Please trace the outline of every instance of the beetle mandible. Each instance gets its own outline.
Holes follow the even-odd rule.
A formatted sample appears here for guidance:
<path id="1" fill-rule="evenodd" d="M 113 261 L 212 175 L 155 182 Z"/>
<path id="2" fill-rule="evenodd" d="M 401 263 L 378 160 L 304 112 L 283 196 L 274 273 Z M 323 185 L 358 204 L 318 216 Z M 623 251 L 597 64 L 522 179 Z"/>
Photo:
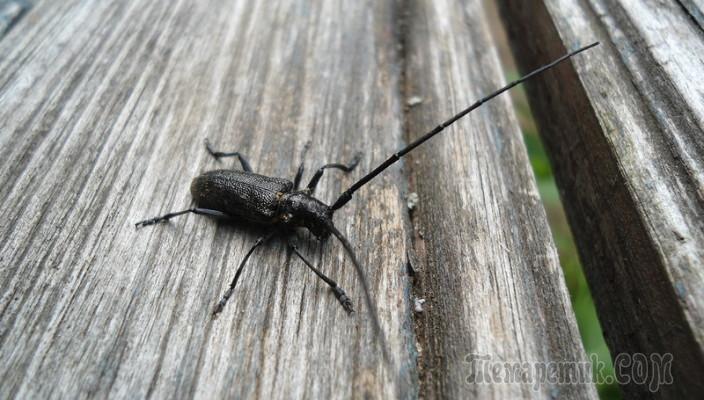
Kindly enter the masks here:
<path id="1" fill-rule="evenodd" d="M 216 170 L 206 172 L 193 179 L 190 190 L 196 207 L 137 222 L 136 227 L 145 226 L 163 222 L 180 215 L 191 213 L 227 219 L 238 219 L 254 224 L 273 227 L 270 233 L 258 238 L 242 260 L 229 287 L 213 310 L 213 315 L 220 313 L 232 294 L 245 265 L 254 250 L 277 234 L 287 236 L 288 245 L 296 256 L 331 288 L 335 296 L 348 313 L 354 312 L 351 299 L 337 283 L 325 275 L 301 254 L 289 237 L 296 228 L 306 228 L 319 239 L 327 238 L 332 234 L 340 241 L 350 258 L 361 283 L 366 305 L 369 311 L 375 333 L 380 341 L 386 359 L 386 347 L 375 307 L 371 299 L 367 283 L 361 266 L 349 242 L 333 223 L 333 213 L 351 200 L 353 194 L 375 177 L 408 153 L 481 105 L 509 89 L 579 53 L 600 44 L 596 42 L 565 55 L 527 74 L 479 100 L 392 155 L 385 161 L 342 193 L 330 207 L 312 195 L 325 169 L 336 169 L 351 173 L 361 159 L 358 153 L 349 164 L 327 164 L 319 168 L 305 188 L 300 188 L 303 171 L 302 162 L 293 181 L 255 174 L 243 155 L 238 152 L 225 153 L 213 150 L 206 138 L 206 149 L 214 157 L 237 157 L 243 170 Z"/>

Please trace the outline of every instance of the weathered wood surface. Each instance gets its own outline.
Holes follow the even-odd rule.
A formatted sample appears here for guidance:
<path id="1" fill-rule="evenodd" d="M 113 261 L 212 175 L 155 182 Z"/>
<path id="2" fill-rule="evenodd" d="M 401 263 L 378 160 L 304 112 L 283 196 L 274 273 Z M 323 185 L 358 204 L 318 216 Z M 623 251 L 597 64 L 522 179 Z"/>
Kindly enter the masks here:
<path id="1" fill-rule="evenodd" d="M 540 2 L 502 1 L 502 8 L 518 60 L 528 69 L 583 42 L 602 40 L 601 50 L 575 60 L 575 68 L 554 71 L 528 85 L 530 98 L 550 154 L 558 182 L 612 355 L 623 353 L 672 353 L 674 385 L 662 387 L 656 395 L 665 398 L 694 398 L 704 393 L 704 202 L 704 36 L 700 25 L 676 2 L 609 0 L 553 0 Z M 635 399 L 649 394 L 646 385 L 626 385 L 625 392 Z"/>
<path id="2" fill-rule="evenodd" d="M 223 316 L 213 321 L 208 314 L 232 277 L 236 266 L 260 232 L 224 225 L 202 217 L 184 216 L 168 224 L 135 231 L 134 221 L 190 205 L 190 179 L 203 170 L 236 164 L 232 161 L 215 162 L 202 148 L 205 136 L 218 146 L 243 151 L 259 173 L 293 177 L 303 145 L 310 138 L 309 169 L 322 163 L 349 159 L 359 149 L 366 151 L 360 170 L 398 147 L 402 141 L 392 4 L 320 3 L 315 9 L 304 2 L 125 2 L 48 2 L 36 5 L 28 23 L 15 29 L 34 29 L 30 34 L 7 36 L 2 49 L 2 201 L 2 393 L 22 397 L 64 396 L 161 397 L 348 397 L 353 393 L 404 397 L 416 392 L 408 287 L 402 201 L 399 168 L 390 171 L 336 216 L 340 227 L 359 245 L 397 370 L 385 370 L 377 353 L 367 313 L 360 301 L 360 287 L 338 244 L 304 244 L 301 249 L 353 294 L 359 314 L 348 317 L 325 286 L 276 242 L 256 252 Z M 317 194 L 328 200 L 342 189 L 334 172 L 325 177 Z"/>
<path id="3" fill-rule="evenodd" d="M 467 355 L 488 356 L 495 362 L 535 362 L 584 361 L 585 357 L 558 259 L 509 95 L 493 100 L 412 155 L 408 164 L 411 171 L 412 183 L 420 198 L 414 220 L 419 290 L 428 296 L 428 312 L 419 317 L 420 335 L 424 342 L 421 363 L 425 393 L 440 398 L 596 398 L 592 385 L 540 385 L 537 391 L 529 385 L 465 385 Z M 408 112 L 408 132 L 419 132 L 438 125 L 438 115 L 449 115 L 505 83 L 481 1 L 417 1 L 409 2 L 406 61 L 406 95 L 420 95 L 425 101 Z"/>
<path id="4" fill-rule="evenodd" d="M 314 142 L 306 162 L 309 171 L 324 162 L 346 161 L 359 149 L 365 154 L 355 178 L 404 144 L 404 104 L 412 89 L 427 100 L 409 113 L 411 137 L 501 82 L 497 59 L 487 38 L 480 3 L 423 5 L 413 3 L 404 29 L 396 2 L 279 2 L 61 1 L 39 1 L 0 43 L 0 290 L 0 397 L 199 397 L 320 398 L 503 395 L 595 397 L 593 387 L 542 387 L 535 393 L 526 386 L 466 385 L 466 356 L 473 351 L 509 361 L 581 360 L 583 356 L 560 270 L 508 99 L 499 100 L 417 155 L 410 170 L 422 202 L 413 217 L 428 240 L 414 239 L 405 206 L 406 176 L 397 165 L 366 187 L 335 218 L 356 246 L 366 269 L 392 356 L 391 367 L 382 362 L 356 277 L 337 242 L 303 242 L 302 250 L 352 294 L 358 313 L 348 318 L 326 287 L 276 241 L 255 253 L 223 315 L 213 321 L 208 314 L 234 274 L 234 268 L 261 232 L 196 216 L 181 217 L 163 225 L 135 230 L 134 221 L 190 206 L 189 179 L 204 170 L 236 165 L 235 161 L 213 161 L 202 148 L 205 136 L 220 148 L 243 151 L 258 172 L 292 178 L 306 140 Z M 317 195 L 328 202 L 354 178 L 331 171 L 323 178 Z M 417 288 L 407 274 L 409 243 L 417 250 Z M 422 319 L 414 320 L 413 294 L 429 299 Z M 408 54 L 407 90 L 402 91 L 403 53 Z M 443 57 L 426 64 L 418 58 L 441 49 Z"/>

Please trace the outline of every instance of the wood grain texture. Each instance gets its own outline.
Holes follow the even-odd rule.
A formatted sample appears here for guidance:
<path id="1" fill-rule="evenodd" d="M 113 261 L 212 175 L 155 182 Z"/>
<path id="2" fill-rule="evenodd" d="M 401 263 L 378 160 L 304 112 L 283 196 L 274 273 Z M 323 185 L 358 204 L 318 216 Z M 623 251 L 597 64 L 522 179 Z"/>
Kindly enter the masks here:
<path id="1" fill-rule="evenodd" d="M 418 291 L 426 295 L 426 311 L 418 317 L 421 341 L 421 386 L 429 398 L 597 398 L 593 386 L 588 384 L 498 384 L 466 383 L 472 357 L 498 363 L 580 362 L 586 360 L 558 259 L 509 96 L 505 95 L 491 101 L 412 154 L 409 164 L 413 186 L 419 195 L 418 209 L 414 214 L 416 262 Z M 437 116 L 449 116 L 505 84 L 495 46 L 490 37 L 482 1 L 410 1 L 406 35 L 406 94 L 424 98 L 423 103 L 410 109 L 408 115 L 409 141 L 443 121 Z M 565 374 L 558 372 L 560 382 L 565 382 Z"/>
<path id="2" fill-rule="evenodd" d="M 302 236 L 300 249 L 351 294 L 359 313 L 349 318 L 326 287 L 277 241 L 256 252 L 224 312 L 214 321 L 209 314 L 260 231 L 192 215 L 180 217 L 167 224 L 135 230 L 135 221 L 191 206 L 190 179 L 204 170 L 238 166 L 234 160 L 215 161 L 202 148 L 205 136 L 219 149 L 242 151 L 259 173 L 293 178 L 304 142 L 313 141 L 306 164 L 309 172 L 323 163 L 347 161 L 360 149 L 365 155 L 352 177 L 328 170 L 316 194 L 327 203 L 364 172 L 375 166 L 404 143 L 404 103 L 416 91 L 427 100 L 409 113 L 408 132 L 421 131 L 502 81 L 492 43 L 487 38 L 480 3 L 321 2 L 282 0 L 267 2 L 116 1 L 38 1 L 0 43 L 0 345 L 0 397 L 225 398 L 395 398 L 490 395 L 595 397 L 592 386 L 542 387 L 533 392 L 528 385 L 467 385 L 467 356 L 474 351 L 509 361 L 577 361 L 584 358 L 557 259 L 508 98 L 496 101 L 412 159 L 410 176 L 422 199 L 413 217 L 428 240 L 414 239 L 404 200 L 408 179 L 398 164 L 365 187 L 336 216 L 336 225 L 351 238 L 366 269 L 392 358 L 390 367 L 383 364 L 355 274 L 340 245 L 332 239 L 321 245 Z M 429 309 L 414 320 L 412 295 L 429 299 Z M 415 289 L 408 274 L 408 254 L 418 259 Z M 411 5 L 410 15 L 398 11 Z"/>
<path id="3" fill-rule="evenodd" d="M 596 39 L 603 41 L 600 49 L 574 61 L 574 69 L 555 71 L 529 85 L 529 95 L 556 172 L 556 176 L 612 355 L 623 353 L 670 353 L 675 358 L 672 367 L 674 383 L 650 394 L 646 385 L 627 384 L 625 390 L 629 397 L 693 398 L 704 393 L 704 257 L 704 74 L 704 35 L 698 22 L 677 2 L 613 0 L 549 0 L 528 6 L 518 1 L 500 1 L 517 57 L 526 70 L 566 50 Z"/>
<path id="4" fill-rule="evenodd" d="M 357 174 L 402 144 L 393 3 L 320 2 L 313 6 L 304 1 L 248 2 L 135 1 L 127 2 L 48 1 L 37 5 L 1 44 L 0 83 L 2 226 L 0 397 L 100 397 L 345 398 L 353 396 L 412 397 L 417 390 L 405 256 L 404 210 L 399 190 L 400 168 L 390 170 L 335 216 L 338 225 L 357 246 L 369 278 L 393 359 L 394 370 L 383 366 L 355 275 L 338 242 L 301 241 L 301 250 L 349 292 L 359 312 L 349 318 L 329 290 L 299 260 L 291 259 L 278 241 L 256 252 L 225 312 L 214 322 L 209 314 L 232 277 L 236 266 L 260 232 L 195 216 L 179 217 L 168 224 L 135 230 L 137 220 L 190 206 L 189 181 L 202 170 L 238 165 L 234 160 L 215 161 L 206 153 L 202 141 L 207 136 L 219 148 L 242 151 L 260 173 L 293 178 L 304 142 L 314 141 L 306 163 L 309 171 L 327 162 L 348 161 L 358 149 L 365 154 Z M 318 197 L 329 201 L 353 179 L 330 170 L 320 183 Z"/>

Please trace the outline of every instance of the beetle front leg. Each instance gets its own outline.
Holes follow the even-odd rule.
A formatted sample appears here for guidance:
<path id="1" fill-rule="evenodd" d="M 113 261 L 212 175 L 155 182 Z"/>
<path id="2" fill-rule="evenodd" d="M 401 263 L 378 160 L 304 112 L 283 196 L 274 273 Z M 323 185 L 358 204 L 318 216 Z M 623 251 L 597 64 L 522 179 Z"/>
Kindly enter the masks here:
<path id="1" fill-rule="evenodd" d="M 336 163 L 328 164 L 323 166 L 318 169 L 309 183 L 306 189 L 311 195 L 315 190 L 319 181 L 323 174 L 325 169 L 329 169 L 329 168 L 342 170 L 346 173 L 352 172 L 358 164 L 361 159 L 362 153 L 357 153 L 348 165 Z"/>

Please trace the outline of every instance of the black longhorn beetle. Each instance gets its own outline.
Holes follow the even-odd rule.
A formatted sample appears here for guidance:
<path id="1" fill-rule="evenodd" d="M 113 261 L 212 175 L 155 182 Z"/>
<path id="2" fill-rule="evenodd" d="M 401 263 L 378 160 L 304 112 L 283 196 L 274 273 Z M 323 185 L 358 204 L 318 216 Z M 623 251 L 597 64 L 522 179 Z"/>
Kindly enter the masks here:
<path id="1" fill-rule="evenodd" d="M 193 179 L 190 190 L 197 207 L 170 213 L 136 223 L 136 227 L 155 224 L 188 213 L 192 213 L 232 220 L 238 218 L 250 223 L 273 227 L 272 231 L 256 240 L 241 262 L 228 289 L 214 308 L 213 315 L 220 313 L 233 292 L 244 266 L 254 250 L 277 234 L 290 236 L 296 228 L 306 228 L 319 239 L 328 238 L 332 233 L 340 241 L 351 259 L 361 284 L 375 332 L 380 341 L 384 355 L 387 360 L 385 341 L 363 271 L 350 243 L 334 225 L 333 214 L 350 200 L 355 192 L 402 157 L 487 101 L 538 74 L 581 52 L 600 44 L 596 42 L 565 55 L 554 61 L 537 69 L 481 99 L 394 154 L 368 174 L 363 177 L 342 193 L 331 207 L 312 196 L 325 169 L 338 169 L 348 173 L 354 169 L 360 160 L 360 153 L 348 164 L 326 164 L 317 170 L 305 189 L 299 189 L 304 168 L 302 162 L 293 181 L 255 174 L 243 155 L 238 152 L 214 152 L 206 138 L 206 149 L 214 157 L 237 157 L 244 171 L 228 170 L 215 170 L 206 172 Z M 331 288 L 335 296 L 349 314 L 353 312 L 352 302 L 345 292 L 336 282 L 325 275 L 301 254 L 291 240 L 287 240 L 288 245 L 296 256 Z M 304 156 L 308 147 L 306 144 L 303 152 Z"/>

